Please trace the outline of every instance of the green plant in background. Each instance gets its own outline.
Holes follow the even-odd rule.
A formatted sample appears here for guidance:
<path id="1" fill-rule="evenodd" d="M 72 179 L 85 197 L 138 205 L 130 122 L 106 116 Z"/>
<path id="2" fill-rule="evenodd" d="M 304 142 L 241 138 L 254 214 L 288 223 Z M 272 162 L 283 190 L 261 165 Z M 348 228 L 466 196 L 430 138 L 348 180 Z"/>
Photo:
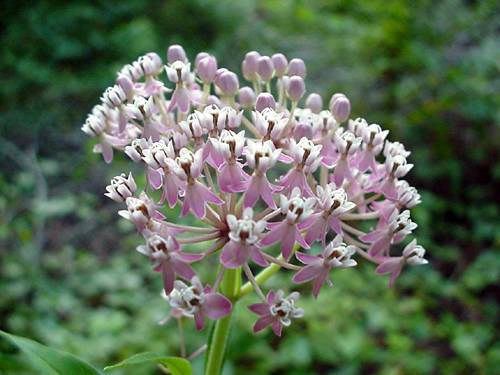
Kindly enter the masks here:
<path id="1" fill-rule="evenodd" d="M 263 48 L 263 54 L 282 49 L 289 56 L 308 56 L 308 86 L 323 94 L 335 88 L 348 93 L 354 104 L 353 117 L 370 112 L 370 120 L 389 126 L 393 137 L 412 145 L 412 159 L 418 166 L 411 175 L 411 184 L 422 188 L 423 204 L 414 210 L 422 244 L 431 250 L 431 270 L 411 269 L 401 277 L 395 290 L 385 291 L 385 282 L 374 277 L 370 267 L 338 273 L 334 280 L 343 287 L 324 291 L 318 301 L 332 310 L 313 314 L 306 295 L 301 303 L 312 319 L 300 323 L 278 343 L 273 340 L 256 340 L 243 328 L 251 324 L 252 314 L 242 310 L 237 317 L 226 371 L 293 373 L 360 373 L 368 371 L 386 373 L 495 373 L 500 351 L 497 343 L 498 307 L 495 296 L 498 279 L 498 207 L 495 196 L 498 179 L 498 70 L 497 5 L 495 1 L 472 2 L 448 0 L 440 2 L 321 2 L 198 1 L 154 3 L 128 2 L 119 6 L 95 5 L 75 1 L 63 7 L 44 1 L 28 6 L 11 2 L 5 5 L 1 48 L 0 153 L 0 304 L 1 328 L 71 352 L 103 367 L 144 351 L 174 352 L 179 344 L 173 327 L 158 328 L 150 323 L 165 316 L 164 302 L 157 298 L 160 282 L 130 249 L 138 244 L 127 223 L 119 222 L 117 233 L 107 228 L 116 226 L 114 208 L 98 196 L 104 191 L 103 181 L 125 169 L 119 156 L 110 170 L 95 162 L 89 147 L 82 148 L 78 126 L 99 93 L 112 82 L 113 72 L 123 64 L 150 50 L 162 50 L 169 43 L 182 41 L 190 54 L 203 49 L 215 54 L 236 71 L 244 50 Z M 193 346 L 201 339 L 187 331 L 186 342 Z M 13 360 L 0 357 L 2 371 L 12 367 Z M 201 357 L 193 363 L 197 372 L 202 364 Z M 342 332 L 342 340 L 326 340 Z M 297 353 L 290 369 L 290 352 Z M 279 287 L 280 282 L 271 281 L 270 287 Z M 139 373 L 138 367 L 123 372 Z M 335 316 L 326 323 L 327 314 Z M 245 18 L 233 16 L 245 12 Z"/>

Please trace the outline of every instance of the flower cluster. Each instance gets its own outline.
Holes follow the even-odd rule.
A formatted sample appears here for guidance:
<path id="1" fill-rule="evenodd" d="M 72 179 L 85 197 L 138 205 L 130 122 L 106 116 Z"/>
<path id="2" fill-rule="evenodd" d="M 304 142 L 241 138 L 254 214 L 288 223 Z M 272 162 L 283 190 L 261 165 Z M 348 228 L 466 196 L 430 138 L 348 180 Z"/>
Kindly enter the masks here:
<path id="1" fill-rule="evenodd" d="M 251 86 L 240 87 L 238 75 L 225 68 L 219 68 L 215 57 L 204 52 L 198 54 L 191 65 L 182 46 L 174 45 L 168 48 L 166 65 L 156 53 L 148 53 L 119 71 L 115 85 L 104 91 L 100 103 L 93 108 L 81 130 L 98 140 L 94 149 L 109 163 L 113 157 L 113 149 L 123 151 L 131 160 L 144 166 L 148 185 L 139 194 L 132 174 L 115 177 L 106 189 L 108 197 L 126 206 L 119 214 L 133 223 L 146 242 L 136 249 L 151 261 L 154 270 L 162 275 L 165 295 L 172 308 L 172 315 L 193 318 L 199 330 L 204 326 L 204 318 L 218 319 L 230 313 L 233 302 L 252 289 L 262 301 L 248 307 L 259 316 L 253 331 L 270 326 L 277 335 L 295 319 L 303 316 L 303 310 L 296 305 L 300 293 L 295 291 L 286 297 L 282 290 L 262 292 L 263 283 L 271 273 L 281 269 L 291 270 L 293 284 L 312 283 L 312 295 L 316 298 L 324 285 L 331 285 L 330 275 L 338 269 L 357 266 L 353 256 L 358 255 L 377 265 L 377 274 L 390 274 L 391 286 L 405 265 L 425 264 L 424 249 L 413 240 L 402 250 L 397 246 L 418 226 L 411 220 L 409 209 L 420 203 L 420 194 L 403 179 L 413 166 L 407 160 L 409 153 L 401 143 L 388 141 L 388 131 L 361 118 L 349 119 L 352 104 L 344 94 L 334 93 L 326 107 L 320 95 L 312 93 L 299 105 L 305 94 L 306 65 L 299 58 L 289 60 L 282 54 L 263 56 L 254 51 L 247 53 L 242 64 L 242 74 Z M 221 281 L 228 270 L 239 270 L 247 280 L 236 295 L 224 296 L 220 290 Z M 210 257 L 217 257 L 219 269 L 213 273 L 212 286 L 204 286 L 199 279 L 210 271 L 197 266 Z M 180 216 L 195 215 L 198 225 L 186 225 L 166 219 L 165 208 L 180 208 Z M 190 244 L 202 244 L 204 251 L 192 252 Z M 264 268 L 262 277 L 256 274 L 259 268 Z M 372 228 L 368 233 L 359 228 Z"/>

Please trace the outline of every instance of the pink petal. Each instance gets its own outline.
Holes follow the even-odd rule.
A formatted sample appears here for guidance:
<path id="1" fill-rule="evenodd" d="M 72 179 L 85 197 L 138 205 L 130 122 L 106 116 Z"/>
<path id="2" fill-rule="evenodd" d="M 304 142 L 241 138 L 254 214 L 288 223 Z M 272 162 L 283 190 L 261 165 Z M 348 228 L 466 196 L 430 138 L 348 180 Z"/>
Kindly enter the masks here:
<path id="1" fill-rule="evenodd" d="M 341 221 L 336 217 L 331 217 L 329 221 L 330 228 L 337 234 L 342 234 L 342 230 Z"/>
<path id="2" fill-rule="evenodd" d="M 303 247 L 303 248 L 308 249 L 309 249 L 310 246 L 309 245 L 305 240 L 300 231 L 295 227 L 295 241 Z"/>
<path id="3" fill-rule="evenodd" d="M 283 327 L 279 321 L 280 320 L 275 320 L 272 325 L 272 329 L 276 336 L 281 337 Z"/>
<path id="4" fill-rule="evenodd" d="M 292 251 L 294 245 L 296 240 L 296 233 L 295 235 L 296 230 L 295 226 L 290 225 L 286 223 L 285 222 L 283 226 L 284 228 L 283 234 L 281 237 L 281 252 L 284 258 L 288 260 L 290 258 Z"/>
<path id="5" fill-rule="evenodd" d="M 321 288 L 325 282 L 325 281 L 329 275 L 329 273 L 330 269 L 323 267 L 322 269 L 315 280 L 314 279 L 312 293 L 315 298 L 318 296 Z"/>
<path id="6" fill-rule="evenodd" d="M 174 286 L 175 274 L 174 270 L 171 265 L 167 262 L 163 262 L 160 268 L 162 275 L 165 293 L 168 295 L 173 290 Z"/>
<path id="7" fill-rule="evenodd" d="M 260 193 L 259 182 L 259 177 L 253 176 L 250 181 L 247 191 L 245 192 L 244 201 L 244 206 L 247 207 L 253 207 L 257 201 L 259 197 Z"/>
<path id="8" fill-rule="evenodd" d="M 368 252 L 371 256 L 376 256 L 388 250 L 390 245 L 391 238 L 387 236 L 384 236 L 372 244 Z"/>
<path id="9" fill-rule="evenodd" d="M 309 264 L 315 263 L 319 261 L 321 262 L 322 260 L 322 258 L 320 257 L 309 254 L 308 254 L 301 252 L 297 252 L 296 251 L 295 256 L 301 263 L 308 265 Z"/>
<path id="10" fill-rule="evenodd" d="M 348 164 L 347 165 L 347 160 L 343 158 L 340 158 L 337 163 L 335 167 L 334 172 L 332 176 L 332 179 L 336 186 L 342 186 L 343 181 L 350 176 Z"/>
<path id="11" fill-rule="evenodd" d="M 328 226 L 327 222 L 324 218 L 320 212 L 317 219 L 309 228 L 306 233 L 306 241 L 310 246 L 315 240 L 320 239 L 324 244 L 326 236 L 328 230 Z"/>
<path id="12" fill-rule="evenodd" d="M 253 327 L 253 332 L 256 333 L 264 329 L 268 326 L 272 324 L 275 319 L 272 315 L 269 314 L 262 317 L 257 320 Z"/>
<path id="13" fill-rule="evenodd" d="M 220 260 L 223 266 L 227 268 L 232 269 L 242 266 L 246 262 L 248 258 L 248 250 L 240 244 L 233 241 L 229 241 L 223 248 L 220 256 Z"/>
<path id="14" fill-rule="evenodd" d="M 159 189 L 162 185 L 162 176 L 160 172 L 159 171 L 152 168 L 148 167 L 147 172 L 147 178 L 149 183 L 152 188 L 156 190 Z"/>
<path id="15" fill-rule="evenodd" d="M 313 279 L 318 276 L 321 271 L 323 267 L 320 265 L 314 264 L 316 265 L 309 265 L 305 266 L 301 269 L 293 276 L 292 281 L 295 283 L 299 284 L 311 281 Z"/>
<path id="16" fill-rule="evenodd" d="M 202 313 L 200 312 L 202 311 L 197 311 L 194 315 L 196 329 L 198 330 L 202 330 L 204 326 L 204 318 Z"/>
<path id="17" fill-rule="evenodd" d="M 269 314 L 270 310 L 269 309 L 269 304 L 265 303 L 256 303 L 258 304 L 253 304 L 247 307 L 251 310 L 251 311 L 259 315 L 265 315 Z"/>
<path id="18" fill-rule="evenodd" d="M 287 227 L 290 226 L 285 222 L 280 222 L 282 223 L 268 223 L 268 227 L 269 225 L 270 224 L 276 224 L 278 225 L 273 225 L 271 231 L 266 234 L 262 239 L 260 242 L 263 246 L 268 246 L 277 242 L 284 238 L 284 235 L 288 229 Z M 294 240 L 293 236 L 291 240 Z"/>
<path id="19" fill-rule="evenodd" d="M 372 243 L 376 241 L 381 238 L 384 234 L 383 232 L 379 231 L 376 231 L 378 230 L 367 233 L 367 234 L 360 237 L 359 237 L 363 242 L 368 243 Z"/>
<path id="20" fill-rule="evenodd" d="M 402 266 L 402 261 L 401 257 L 390 257 L 379 265 L 376 269 L 375 272 L 378 274 L 385 274 L 394 272 Z"/>
<path id="21" fill-rule="evenodd" d="M 180 252 L 175 253 L 175 257 L 179 259 L 184 262 L 188 263 L 192 263 L 201 260 L 203 257 L 204 259 L 204 254 L 194 253 L 189 253 L 178 251 Z"/>
<path id="22" fill-rule="evenodd" d="M 173 259 L 172 257 L 170 262 L 175 273 L 186 280 L 190 281 L 195 275 L 195 273 L 191 266 L 190 266 L 182 261 L 174 258 Z"/>
<path id="23" fill-rule="evenodd" d="M 113 160 L 113 149 L 111 145 L 106 142 L 102 141 L 100 145 L 101 145 L 101 151 L 105 162 L 108 164 Z"/>
<path id="24" fill-rule="evenodd" d="M 251 257 L 253 261 L 257 264 L 262 267 L 266 267 L 270 264 L 269 263 L 264 257 L 262 253 L 257 247 L 253 246 L 252 245 L 250 252 Z"/>
<path id="25" fill-rule="evenodd" d="M 220 294 L 216 293 L 210 293 L 205 296 L 205 301 L 203 305 L 203 310 L 207 317 L 211 319 L 218 319 L 223 317 L 227 315 L 231 312 L 232 306 L 231 302 L 227 298 Z"/>

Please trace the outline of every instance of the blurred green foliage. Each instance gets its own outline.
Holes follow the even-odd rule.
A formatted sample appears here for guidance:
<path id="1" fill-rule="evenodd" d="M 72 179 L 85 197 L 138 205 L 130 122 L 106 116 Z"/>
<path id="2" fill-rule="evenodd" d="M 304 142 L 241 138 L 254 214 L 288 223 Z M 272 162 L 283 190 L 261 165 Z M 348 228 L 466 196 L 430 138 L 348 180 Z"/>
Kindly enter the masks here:
<path id="1" fill-rule="evenodd" d="M 103 89 L 112 83 L 117 69 L 151 49 L 163 54 L 170 43 L 183 43 L 192 59 L 200 49 L 215 53 L 221 64 L 237 71 L 245 51 L 253 49 L 269 54 L 279 50 L 291 57 L 303 57 L 308 65 L 308 89 L 326 95 L 340 90 L 352 99 L 354 116 L 362 116 L 391 130 L 391 139 L 403 141 L 412 152 L 411 160 L 416 164 L 409 181 L 421 191 L 424 203 L 414 210 L 418 239 L 428 250 L 431 265 L 405 271 L 394 290 L 386 289 L 386 279 L 375 276 L 371 265 L 334 273 L 335 288 L 322 293 L 317 302 L 305 297 L 306 318 L 278 340 L 269 333 L 253 336 L 250 331 L 253 317 L 240 305 L 226 369 L 228 374 L 304 374 L 317 373 L 446 374 L 497 373 L 500 363 L 498 286 L 500 265 L 499 180 L 500 68 L 500 8 L 497 1 L 422 0 L 354 1 L 225 1 L 129 1 L 124 2 L 48 1 L 3 3 L 0 73 L 0 328 L 76 354 L 102 367 L 144 350 L 176 355 L 178 339 L 174 325 L 160 326 L 155 323 L 167 314 L 165 302 L 159 297 L 160 281 L 134 249 L 140 241 L 130 226 L 116 217 L 117 205 L 105 200 L 102 194 L 108 178 L 130 167 L 119 157 L 110 168 L 99 160 L 78 128 Z M 23 372 L 10 355 L 0 357 L 0 372 Z M 192 351 L 204 340 L 190 328 L 186 339 Z M 202 368 L 201 357 L 194 365 Z"/>

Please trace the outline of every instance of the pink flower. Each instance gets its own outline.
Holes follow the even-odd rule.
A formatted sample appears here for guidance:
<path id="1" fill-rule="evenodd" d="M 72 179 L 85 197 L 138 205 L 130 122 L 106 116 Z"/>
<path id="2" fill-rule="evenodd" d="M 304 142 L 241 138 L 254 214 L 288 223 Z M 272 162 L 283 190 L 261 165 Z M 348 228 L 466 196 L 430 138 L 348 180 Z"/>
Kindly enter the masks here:
<path id="1" fill-rule="evenodd" d="M 335 190 L 335 185 L 331 183 L 324 187 L 317 186 L 317 205 L 319 210 L 311 215 L 306 221 L 308 229 L 305 239 L 307 243 L 311 245 L 315 241 L 320 239 L 324 245 L 327 234 L 330 228 L 337 234 L 342 234 L 342 229 L 341 222 L 339 217 L 343 214 L 351 210 L 356 206 L 353 202 L 349 202 L 345 190 L 341 188 Z"/>
<path id="2" fill-rule="evenodd" d="M 364 142 L 362 151 L 360 151 L 357 162 L 358 168 L 361 172 L 364 172 L 370 168 L 373 172 L 376 170 L 377 164 L 375 158 L 382 151 L 384 144 L 385 139 L 390 131 L 386 130 L 382 130 L 378 124 L 372 124 L 362 129 L 361 136 Z"/>
<path id="3" fill-rule="evenodd" d="M 203 329 L 205 318 L 216 320 L 228 315 L 232 309 L 231 301 L 221 294 L 213 291 L 211 287 L 207 286 L 204 289 L 197 276 L 193 276 L 190 280 L 191 286 L 186 285 L 185 283 L 179 280 L 175 281 L 173 290 L 165 297 L 168 301 L 171 307 L 174 316 L 183 316 L 194 319 L 197 330 Z"/>
<path id="4" fill-rule="evenodd" d="M 259 316 L 259 318 L 252 328 L 255 333 L 264 329 L 268 326 L 271 326 L 273 331 L 277 336 L 281 336 L 283 327 L 289 327 L 293 319 L 304 317 L 304 310 L 295 306 L 296 302 L 301 295 L 297 292 L 293 292 L 288 296 L 284 298 L 284 293 L 281 289 L 276 292 L 269 291 L 266 297 L 266 302 L 254 304 L 249 306 L 250 310 Z"/>
<path id="5" fill-rule="evenodd" d="M 398 195 L 397 194 L 396 183 L 398 178 L 404 177 L 412 168 L 414 164 L 408 164 L 405 157 L 402 155 L 398 155 L 392 156 L 390 155 L 386 157 L 385 165 L 386 177 L 386 181 L 382 183 L 380 187 L 380 192 L 384 194 L 387 198 L 392 199 L 397 199 Z"/>
<path id="6" fill-rule="evenodd" d="M 250 178 L 244 199 L 244 203 L 245 207 L 252 207 L 257 201 L 261 197 L 264 202 L 271 208 L 276 209 L 276 204 L 273 199 L 273 194 L 280 191 L 282 188 L 271 184 L 267 179 L 266 172 L 275 165 L 282 151 L 276 149 L 272 141 L 256 142 L 249 140 L 247 143 L 247 147 L 245 154 L 248 166 L 254 170 L 253 174 Z"/>
<path id="7" fill-rule="evenodd" d="M 200 149 L 194 153 L 186 148 L 180 149 L 179 156 L 176 158 L 177 164 L 174 171 L 177 176 L 184 184 L 184 200 L 181 213 L 185 216 L 190 210 L 199 218 L 203 218 L 205 215 L 205 205 L 209 202 L 219 205 L 223 204 L 224 202 L 204 185 L 196 180 L 201 174 L 203 166 L 202 155 L 202 149 Z"/>
<path id="8" fill-rule="evenodd" d="M 361 240 L 371 244 L 368 252 L 372 256 L 376 257 L 381 255 L 388 256 L 389 248 L 391 244 L 396 244 L 400 242 L 418 226 L 410 218 L 410 213 L 407 209 L 400 214 L 397 210 L 394 210 L 387 223 L 386 223 L 379 219 L 380 226 L 375 230 L 365 235 L 360 237 Z"/>
<path id="9" fill-rule="evenodd" d="M 289 199 L 284 195 L 280 193 L 280 206 L 281 212 L 286 218 L 281 222 L 268 223 L 267 226 L 270 230 L 259 243 L 263 246 L 269 246 L 277 242 L 281 242 L 281 253 L 285 259 L 289 259 L 292 253 L 293 246 L 297 241 L 303 248 L 309 248 L 309 246 L 301 234 L 301 230 L 306 228 L 300 225 L 303 222 L 311 215 L 316 199 L 312 198 L 303 199 L 300 195 L 300 190 L 296 187 L 292 192 Z"/>
<path id="10" fill-rule="evenodd" d="M 289 155 L 293 160 L 295 168 L 291 169 L 285 176 L 280 179 L 279 184 L 284 187 L 283 192 L 290 192 L 295 188 L 299 188 L 301 193 L 307 197 L 315 196 L 307 180 L 307 174 L 313 173 L 321 164 L 321 158 L 320 153 L 322 146 L 320 145 L 316 145 L 310 140 L 304 137 L 297 143 L 294 139 L 290 139 L 289 150 Z"/>
<path id="11" fill-rule="evenodd" d="M 389 287 L 392 287 L 400 274 L 405 264 L 416 265 L 428 264 L 427 260 L 423 258 L 425 254 L 425 250 L 421 245 L 417 245 L 416 238 L 404 248 L 402 256 L 398 257 L 382 257 L 379 265 L 376 269 L 376 274 L 390 274 Z"/>
<path id="12" fill-rule="evenodd" d="M 242 131 L 236 134 L 232 131 L 223 129 L 218 140 L 213 140 L 214 145 L 216 152 L 218 152 L 223 161 L 218 170 L 218 183 L 222 192 L 233 193 L 245 191 L 248 186 L 248 181 L 250 177 L 244 172 L 242 164 L 238 160 L 242 155 L 245 142 L 244 131 Z"/>
<path id="13" fill-rule="evenodd" d="M 352 175 L 350 161 L 352 156 L 357 152 L 361 144 L 361 138 L 356 137 L 351 131 L 345 131 L 341 128 L 338 128 L 334 135 L 334 140 L 338 155 L 334 171 L 330 180 L 338 186 L 342 186 L 344 179 L 352 180 Z"/>
<path id="14" fill-rule="evenodd" d="M 353 267 L 358 263 L 350 257 L 355 254 L 356 250 L 355 246 L 348 246 L 342 242 L 342 236 L 337 235 L 334 239 L 323 251 L 320 255 L 316 256 L 298 252 L 295 255 L 297 259 L 306 265 L 293 276 L 292 281 L 296 283 L 303 283 L 313 281 L 313 296 L 317 297 L 321 287 L 325 282 L 329 282 L 328 277 L 332 268 L 342 268 Z"/>
<path id="15" fill-rule="evenodd" d="M 172 64 L 165 66 L 168 78 L 171 82 L 177 83 L 173 93 L 167 111 L 173 111 L 176 107 L 181 113 L 186 113 L 189 111 L 191 99 L 189 90 L 185 85 L 191 80 L 190 65 L 188 62 L 187 64 L 180 60 L 175 60 Z"/>
<path id="16" fill-rule="evenodd" d="M 203 258 L 204 254 L 199 254 L 187 253 L 180 251 L 179 247 L 172 237 L 164 238 L 156 234 L 147 238 L 147 245 L 142 245 L 137 247 L 137 251 L 149 257 L 153 264 L 154 270 L 162 273 L 164 287 L 165 293 L 169 294 L 173 289 L 176 275 L 188 280 L 195 276 L 193 269 L 188 265 Z"/>
<path id="17" fill-rule="evenodd" d="M 263 256 L 259 246 L 258 242 L 265 228 L 266 223 L 262 221 L 253 221 L 253 208 L 246 208 L 241 219 L 237 219 L 234 215 L 227 215 L 226 220 L 230 229 L 229 236 L 229 240 L 222 249 L 220 260 L 223 266 L 227 268 L 236 268 L 241 266 L 248 261 L 251 257 L 254 262 L 263 267 L 267 266 L 268 263 Z"/>

